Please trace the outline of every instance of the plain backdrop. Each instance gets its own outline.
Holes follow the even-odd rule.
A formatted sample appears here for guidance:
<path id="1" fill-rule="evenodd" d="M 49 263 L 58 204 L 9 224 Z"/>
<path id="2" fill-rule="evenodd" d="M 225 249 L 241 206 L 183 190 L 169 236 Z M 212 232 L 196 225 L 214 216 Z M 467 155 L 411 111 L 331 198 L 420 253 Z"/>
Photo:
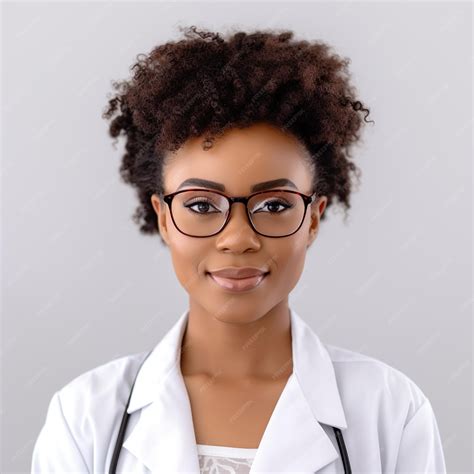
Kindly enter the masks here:
<path id="1" fill-rule="evenodd" d="M 54 392 L 80 374 L 117 357 L 147 350 L 157 343 L 187 306 L 188 297 L 175 276 L 170 256 L 157 237 L 143 236 L 131 217 L 138 203 L 134 190 L 120 181 L 118 169 L 123 147 L 113 148 L 102 113 L 113 80 L 128 78 L 137 55 L 160 43 L 181 37 L 178 27 L 195 25 L 223 32 L 230 28 L 294 29 L 297 38 L 325 40 L 342 56 L 350 57 L 353 82 L 376 123 L 367 125 L 353 159 L 362 170 L 361 185 L 353 194 L 349 220 L 344 224 L 342 211 L 331 210 L 308 254 L 304 272 L 289 301 L 325 342 L 371 355 L 399 369 L 415 381 L 431 401 L 437 417 L 449 473 L 471 473 L 472 423 L 472 136 L 471 47 L 472 9 L 471 3 L 362 3 L 318 2 L 212 3 L 66 2 L 62 3 L 3 3 L 2 28 L 2 409 L 2 472 L 29 472 L 33 445 L 45 420 L 47 406 Z"/>

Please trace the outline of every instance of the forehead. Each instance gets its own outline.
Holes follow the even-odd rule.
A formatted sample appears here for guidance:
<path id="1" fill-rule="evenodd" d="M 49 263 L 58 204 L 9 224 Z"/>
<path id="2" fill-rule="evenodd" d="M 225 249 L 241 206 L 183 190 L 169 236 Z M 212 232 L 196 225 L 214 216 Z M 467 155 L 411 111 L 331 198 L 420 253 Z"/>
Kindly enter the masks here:
<path id="1" fill-rule="evenodd" d="M 243 194 L 251 192 L 253 185 L 261 182 L 285 178 L 290 180 L 296 185 L 296 189 L 305 193 L 310 191 L 312 178 L 309 167 L 305 159 L 308 155 L 307 149 L 292 135 L 270 125 L 264 124 L 256 124 L 244 129 L 233 128 L 220 137 L 216 138 L 211 149 L 202 150 L 202 142 L 205 137 L 192 137 L 177 151 L 168 156 L 168 161 L 163 171 L 165 193 L 175 192 L 182 182 L 191 178 L 198 178 L 223 184 L 225 191 L 230 194 Z"/>

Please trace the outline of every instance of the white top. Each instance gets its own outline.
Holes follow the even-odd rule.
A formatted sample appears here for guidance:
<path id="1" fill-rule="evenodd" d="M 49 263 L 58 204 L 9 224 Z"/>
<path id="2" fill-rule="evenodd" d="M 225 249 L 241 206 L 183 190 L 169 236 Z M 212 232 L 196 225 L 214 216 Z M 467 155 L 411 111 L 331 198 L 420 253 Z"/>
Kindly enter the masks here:
<path id="1" fill-rule="evenodd" d="M 257 452 L 257 449 L 242 448 L 210 445 L 197 444 L 197 447 L 201 474 L 249 474 L 253 460 Z"/>
<path id="2" fill-rule="evenodd" d="M 446 469 L 440 433 L 430 400 L 414 381 L 397 369 L 378 359 L 350 350 L 324 343 L 303 318 L 290 308 L 293 370 L 273 410 L 258 447 L 249 474 L 280 472 L 316 473 L 343 472 L 342 460 L 332 426 L 339 428 L 343 436 L 353 472 L 366 473 L 427 473 L 446 474 Z M 108 471 L 123 414 L 136 373 L 148 353 L 147 351 L 118 358 L 81 374 L 54 392 L 49 404 L 44 424 L 33 447 L 32 473 L 103 473 Z M 187 309 L 158 343 L 139 371 L 127 411 L 130 417 L 117 466 L 117 473 L 149 474 L 200 473 L 199 453 L 196 444 L 191 406 L 183 376 L 180 369 L 181 343 L 187 323 Z"/>

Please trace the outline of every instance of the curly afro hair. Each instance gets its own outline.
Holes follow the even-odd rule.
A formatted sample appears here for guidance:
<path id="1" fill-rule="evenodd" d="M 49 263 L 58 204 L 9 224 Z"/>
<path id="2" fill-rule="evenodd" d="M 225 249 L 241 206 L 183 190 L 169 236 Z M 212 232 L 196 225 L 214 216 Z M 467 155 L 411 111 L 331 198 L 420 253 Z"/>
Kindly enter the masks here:
<path id="1" fill-rule="evenodd" d="M 292 31 L 262 31 L 229 33 L 225 40 L 220 34 L 191 27 L 184 29 L 184 39 L 156 46 L 148 55 L 137 54 L 135 64 L 131 67 L 132 79 L 123 81 L 111 81 L 116 93 L 109 100 L 102 117 L 109 120 L 109 135 L 116 139 L 122 132 L 126 137 L 125 149 L 120 168 L 121 179 L 136 188 L 140 204 L 132 218 L 143 234 L 159 233 L 156 214 L 151 203 L 152 194 L 163 195 L 162 172 L 167 152 L 177 150 L 188 138 L 203 136 L 202 149 L 208 150 L 216 137 L 233 127 L 244 128 L 263 121 L 290 132 L 304 144 L 309 153 L 315 189 L 319 196 L 327 196 L 327 210 L 335 198 L 345 207 L 345 218 L 350 207 L 352 176 L 360 177 L 360 170 L 351 160 L 351 146 L 360 140 L 359 129 L 370 112 L 356 97 L 347 69 L 350 59 L 343 58 L 332 52 L 330 46 L 320 41 L 294 40 Z"/>

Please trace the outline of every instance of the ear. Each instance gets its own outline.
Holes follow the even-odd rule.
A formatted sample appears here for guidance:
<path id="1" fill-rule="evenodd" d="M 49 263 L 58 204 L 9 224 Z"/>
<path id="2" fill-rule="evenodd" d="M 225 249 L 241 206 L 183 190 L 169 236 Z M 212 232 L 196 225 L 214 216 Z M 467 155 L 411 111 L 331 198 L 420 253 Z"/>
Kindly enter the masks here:
<path id="1" fill-rule="evenodd" d="M 310 205 L 311 218 L 311 222 L 309 230 L 307 249 L 311 246 L 313 242 L 316 238 L 319 230 L 321 217 L 326 207 L 327 203 L 327 196 L 321 196 Z"/>
<path id="2" fill-rule="evenodd" d="M 160 235 L 164 242 L 169 246 L 168 232 L 167 228 L 166 217 L 166 210 L 167 204 L 156 194 L 151 195 L 151 202 L 154 210 L 157 216 L 157 228 Z"/>

